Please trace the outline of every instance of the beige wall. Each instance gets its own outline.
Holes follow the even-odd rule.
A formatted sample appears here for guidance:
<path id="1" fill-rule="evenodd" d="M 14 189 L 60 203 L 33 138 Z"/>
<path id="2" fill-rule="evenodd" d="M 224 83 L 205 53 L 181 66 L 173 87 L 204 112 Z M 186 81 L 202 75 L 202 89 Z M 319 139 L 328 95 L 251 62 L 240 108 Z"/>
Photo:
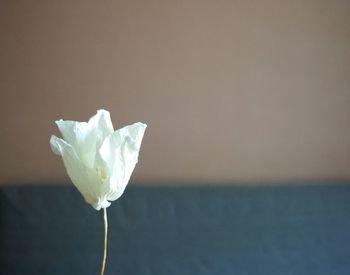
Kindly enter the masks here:
<path id="1" fill-rule="evenodd" d="M 1 122 L 0 143 L 1 148 L 0 183 L 47 181 L 67 179 L 61 160 L 50 152 L 48 141 L 51 134 L 57 133 L 53 121 L 58 118 L 85 120 L 100 107 L 110 110 L 115 126 L 119 127 L 131 122 L 142 121 L 149 125 L 144 141 L 139 164 L 132 179 L 140 181 L 225 181 L 238 180 L 251 181 L 305 179 L 350 179 L 350 1 L 293 1 L 198 1 L 193 0 L 175 1 L 0 1 L 0 56 Z"/>

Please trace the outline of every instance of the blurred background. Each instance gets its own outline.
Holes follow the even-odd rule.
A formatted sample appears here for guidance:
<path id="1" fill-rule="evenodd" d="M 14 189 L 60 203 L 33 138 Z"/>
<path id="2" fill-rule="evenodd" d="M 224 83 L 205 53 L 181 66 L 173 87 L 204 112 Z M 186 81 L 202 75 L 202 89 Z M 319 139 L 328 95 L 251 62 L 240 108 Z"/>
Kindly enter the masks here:
<path id="1" fill-rule="evenodd" d="M 279 1 L 275 0 L 259 1 L 152 1 L 2 1 L 0 8 L 0 62 L 1 116 L 0 147 L 1 153 L 0 184 L 68 182 L 61 159 L 50 152 L 49 139 L 51 134 L 59 134 L 53 121 L 60 118 L 85 121 L 101 108 L 110 110 L 115 129 L 137 121 L 148 123 L 148 127 L 140 155 L 140 160 L 131 180 L 140 183 L 147 182 L 164 184 L 176 182 L 209 183 L 310 181 L 347 180 L 350 176 L 350 1 Z"/>
<path id="2" fill-rule="evenodd" d="M 116 129 L 138 121 L 148 124 L 141 149 L 139 161 L 125 195 L 108 208 L 109 229 L 106 274 L 179 275 L 243 275 L 260 274 L 309 275 L 350 274 L 350 32 L 350 1 L 344 0 L 214 0 L 192 0 L 42 1 L 12 1 L 2 0 L 0 6 L 0 272 L 5 275 L 40 274 L 98 274 L 102 255 L 103 225 L 101 213 L 94 210 L 83 199 L 70 182 L 60 158 L 51 152 L 49 142 L 51 134 L 60 135 L 53 121 L 60 119 L 86 121 L 101 108 L 109 110 Z"/>

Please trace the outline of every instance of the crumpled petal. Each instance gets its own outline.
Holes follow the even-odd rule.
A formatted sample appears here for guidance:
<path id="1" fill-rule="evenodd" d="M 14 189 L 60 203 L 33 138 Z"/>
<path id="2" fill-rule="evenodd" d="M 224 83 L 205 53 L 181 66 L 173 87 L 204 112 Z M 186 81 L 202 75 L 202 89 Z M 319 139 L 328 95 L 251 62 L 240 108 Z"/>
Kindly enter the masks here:
<path id="1" fill-rule="evenodd" d="M 109 192 L 108 196 L 108 200 L 113 201 L 119 198 L 123 193 L 126 187 L 137 162 L 143 136 L 147 125 L 139 122 L 120 129 L 107 137 L 103 143 L 99 151 L 100 158 L 103 162 L 109 176 L 108 181 Z"/>
<path id="2" fill-rule="evenodd" d="M 73 183 L 79 191 L 83 196 L 86 201 L 90 204 L 97 210 L 99 210 L 104 207 L 108 207 L 110 204 L 107 200 L 107 196 L 102 194 L 99 186 L 100 184 L 100 180 L 97 175 L 95 169 L 91 168 L 85 166 L 79 158 L 75 151 L 73 147 L 65 141 L 53 135 L 52 134 L 50 141 L 50 145 L 54 153 L 62 156 L 63 162 L 69 176 Z"/>
<path id="3" fill-rule="evenodd" d="M 86 166 L 93 167 L 95 162 L 96 152 L 103 142 L 104 139 L 109 135 L 114 132 L 113 126 L 110 117 L 110 113 L 105 110 L 98 110 L 96 114 L 87 122 L 80 122 L 68 120 L 62 120 L 55 121 L 65 141 L 72 146 L 75 150 L 80 159 L 84 162 Z"/>
<path id="4" fill-rule="evenodd" d="M 96 140 L 96 147 L 99 148 L 102 144 L 105 138 L 114 132 L 114 128 L 110 117 L 110 113 L 108 111 L 104 110 L 98 110 L 96 114 L 97 115 L 95 115 L 89 119 L 88 124 L 95 130 Z"/>

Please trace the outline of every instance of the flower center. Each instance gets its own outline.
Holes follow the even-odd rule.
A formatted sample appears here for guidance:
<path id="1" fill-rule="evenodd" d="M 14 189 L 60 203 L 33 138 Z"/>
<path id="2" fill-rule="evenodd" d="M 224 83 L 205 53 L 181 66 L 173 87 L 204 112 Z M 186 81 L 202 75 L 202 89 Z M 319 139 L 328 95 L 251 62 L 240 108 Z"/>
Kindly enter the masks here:
<path id="1" fill-rule="evenodd" d="M 96 169 L 97 174 L 101 181 L 101 183 L 105 183 L 104 182 L 107 178 L 107 174 L 104 168 L 98 167 Z"/>

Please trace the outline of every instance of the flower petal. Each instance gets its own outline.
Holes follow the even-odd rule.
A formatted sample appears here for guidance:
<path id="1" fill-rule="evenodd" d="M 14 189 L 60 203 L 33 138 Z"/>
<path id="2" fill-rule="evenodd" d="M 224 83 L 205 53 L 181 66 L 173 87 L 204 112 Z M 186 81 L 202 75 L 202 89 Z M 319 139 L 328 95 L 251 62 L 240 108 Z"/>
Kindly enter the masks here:
<path id="1" fill-rule="evenodd" d="M 96 131 L 96 135 L 98 135 L 98 138 L 99 144 L 97 144 L 98 149 L 102 144 L 105 138 L 114 132 L 114 130 L 112 122 L 110 117 L 110 113 L 107 111 L 102 109 L 97 111 L 96 115 L 90 118 L 88 124 L 92 126 Z"/>
<path id="2" fill-rule="evenodd" d="M 137 162 L 143 136 L 147 125 L 139 122 L 120 129 L 107 137 L 103 143 L 99 151 L 99 154 L 107 170 L 109 176 L 108 181 L 109 189 L 108 200 L 112 201 L 118 199 L 123 193 L 134 169 Z"/>
<path id="3" fill-rule="evenodd" d="M 93 206 L 96 210 L 100 210 L 102 206 L 103 207 L 107 207 L 111 204 L 107 200 L 107 196 L 101 192 L 102 190 L 100 181 L 94 168 L 90 168 L 85 166 L 81 161 L 76 153 L 74 148 L 64 140 L 56 137 L 57 136 L 51 136 L 50 143 L 53 152 L 57 154 L 62 156 L 63 162 L 69 176 L 73 183 L 79 191 L 83 196 L 86 201 Z"/>
<path id="4" fill-rule="evenodd" d="M 69 143 L 75 150 L 80 159 L 83 161 L 86 166 L 91 168 L 94 167 L 97 149 L 100 147 L 104 139 L 114 131 L 109 112 L 104 110 L 98 110 L 96 114 L 90 118 L 89 122 L 81 122 L 66 120 L 62 120 L 55 121 L 65 141 Z"/>

